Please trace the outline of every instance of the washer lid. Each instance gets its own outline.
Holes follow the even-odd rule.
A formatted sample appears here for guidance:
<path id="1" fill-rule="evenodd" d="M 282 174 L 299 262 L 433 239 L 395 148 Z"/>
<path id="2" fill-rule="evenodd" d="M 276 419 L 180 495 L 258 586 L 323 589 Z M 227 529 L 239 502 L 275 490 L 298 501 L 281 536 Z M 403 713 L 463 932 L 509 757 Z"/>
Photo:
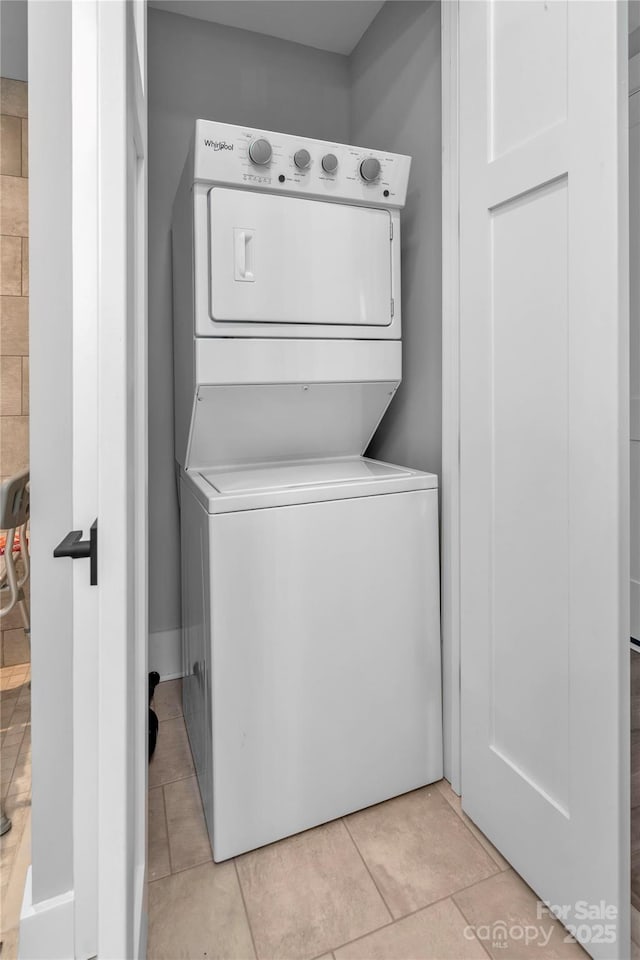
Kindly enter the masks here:
<path id="1" fill-rule="evenodd" d="M 201 471 L 201 475 L 221 494 L 251 493 L 262 491 L 274 491 L 320 484 L 358 482 L 410 476 L 411 470 L 361 458 L 344 458 L 346 459 L 302 461 L 273 464 L 262 464 L 255 467 L 231 470 L 217 470 Z"/>
<path id="2" fill-rule="evenodd" d="M 275 507 L 282 507 L 328 501 L 425 490 L 437 491 L 437 476 L 423 472 L 359 457 L 342 457 L 247 464 L 245 467 L 233 466 L 183 471 L 182 476 L 205 509 L 212 515 Z"/>

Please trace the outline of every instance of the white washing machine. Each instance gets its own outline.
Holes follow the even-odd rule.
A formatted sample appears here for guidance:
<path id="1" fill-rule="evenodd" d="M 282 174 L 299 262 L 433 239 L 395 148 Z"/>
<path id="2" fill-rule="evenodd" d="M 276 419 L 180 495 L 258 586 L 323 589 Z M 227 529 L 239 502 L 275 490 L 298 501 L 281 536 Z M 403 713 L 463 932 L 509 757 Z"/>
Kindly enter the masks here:
<path id="1" fill-rule="evenodd" d="M 400 209 L 404 204 L 411 160 L 407 157 L 199 120 L 173 211 L 175 401 L 175 448 L 180 476 L 183 623 L 184 712 L 216 862 L 432 782 L 442 776 L 441 675 L 439 613 L 437 477 L 362 456 L 401 380 Z"/>

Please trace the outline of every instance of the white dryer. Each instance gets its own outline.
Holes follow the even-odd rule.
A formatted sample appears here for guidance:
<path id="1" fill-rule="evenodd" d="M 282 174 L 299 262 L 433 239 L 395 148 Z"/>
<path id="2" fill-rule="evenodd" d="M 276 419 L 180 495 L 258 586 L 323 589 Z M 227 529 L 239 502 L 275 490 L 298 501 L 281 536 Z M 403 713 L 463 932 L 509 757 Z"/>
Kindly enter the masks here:
<path id="1" fill-rule="evenodd" d="M 184 711 L 215 859 L 219 861 L 439 779 L 442 773 L 437 477 L 362 456 L 401 379 L 400 210 L 405 200 L 410 158 L 199 120 L 174 208 L 173 237 L 174 284 L 175 450 L 180 472 L 183 626 Z"/>

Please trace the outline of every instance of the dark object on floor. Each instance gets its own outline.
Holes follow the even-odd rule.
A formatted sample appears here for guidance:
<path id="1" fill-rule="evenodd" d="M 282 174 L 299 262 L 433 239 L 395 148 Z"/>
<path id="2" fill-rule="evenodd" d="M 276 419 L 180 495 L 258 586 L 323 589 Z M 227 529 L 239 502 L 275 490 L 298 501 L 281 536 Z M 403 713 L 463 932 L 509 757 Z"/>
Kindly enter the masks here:
<path id="1" fill-rule="evenodd" d="M 149 733 L 148 756 L 150 761 L 156 748 L 157 737 L 159 724 L 157 716 L 154 710 L 149 706 Z M 158 672 L 153 671 L 149 673 L 148 683 L 149 682 L 148 692 L 149 698 L 149 704 L 153 698 L 156 687 L 160 681 L 160 676 Z"/>
<path id="2" fill-rule="evenodd" d="M 148 690 L 148 698 L 150 704 L 155 692 L 155 689 L 160 681 L 160 676 L 157 671 L 153 671 L 149 673 L 148 682 L 149 685 Z"/>
<path id="3" fill-rule="evenodd" d="M 12 826 L 12 821 L 6 816 L 3 802 L 0 805 L 0 836 L 2 836 L 10 830 Z"/>

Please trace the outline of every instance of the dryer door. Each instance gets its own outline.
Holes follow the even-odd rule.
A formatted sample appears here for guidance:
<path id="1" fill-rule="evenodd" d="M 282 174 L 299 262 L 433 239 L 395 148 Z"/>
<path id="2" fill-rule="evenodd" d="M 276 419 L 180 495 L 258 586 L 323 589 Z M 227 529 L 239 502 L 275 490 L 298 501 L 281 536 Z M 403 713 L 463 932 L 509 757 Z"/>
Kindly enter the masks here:
<path id="1" fill-rule="evenodd" d="M 361 325 L 382 327 L 391 324 L 393 311 L 391 244 L 392 233 L 390 212 L 385 210 L 214 187 L 209 193 L 210 265 L 209 314 L 213 321 L 318 325 Z"/>

